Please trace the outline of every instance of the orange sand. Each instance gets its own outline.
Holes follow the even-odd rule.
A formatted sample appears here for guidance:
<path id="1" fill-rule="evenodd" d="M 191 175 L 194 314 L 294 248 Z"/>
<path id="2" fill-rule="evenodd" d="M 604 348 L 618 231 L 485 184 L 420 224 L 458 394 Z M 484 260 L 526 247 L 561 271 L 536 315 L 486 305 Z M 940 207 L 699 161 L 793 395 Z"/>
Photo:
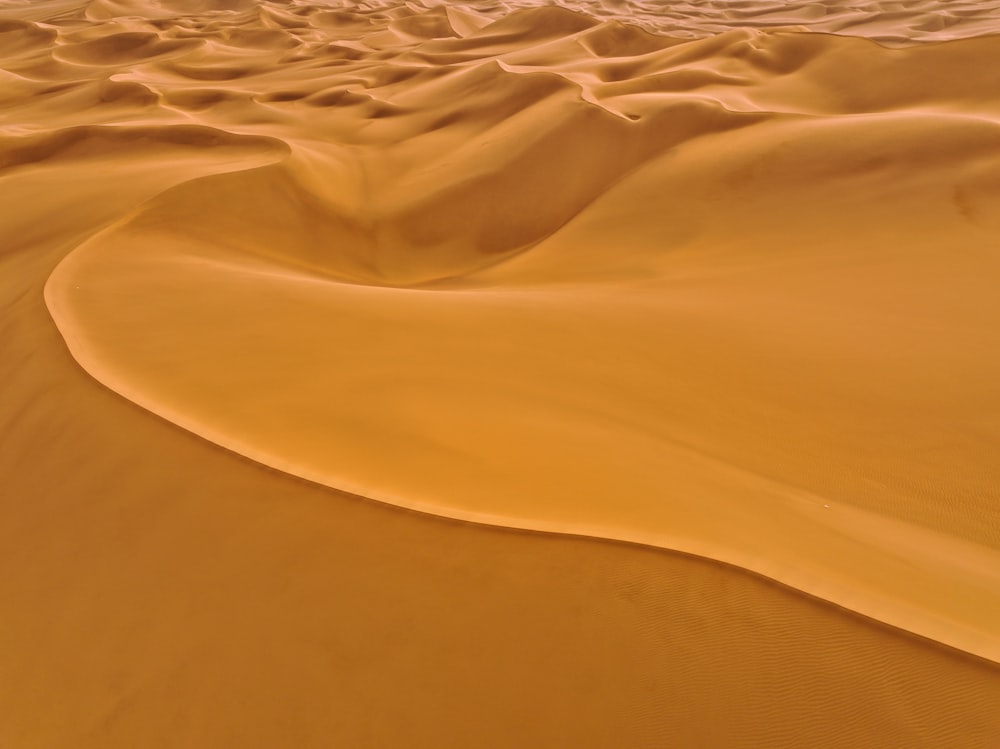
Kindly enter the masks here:
<path id="1" fill-rule="evenodd" d="M 0 277 L 5 394 L 0 400 L 0 746 L 410 746 L 992 747 L 1000 729 L 1000 194 L 1000 3 L 636 3 L 520 8 L 495 3 L 375 5 L 179 0 L 6 3 L 0 4 Z M 457 523 L 359 498 L 507 528 Z"/>

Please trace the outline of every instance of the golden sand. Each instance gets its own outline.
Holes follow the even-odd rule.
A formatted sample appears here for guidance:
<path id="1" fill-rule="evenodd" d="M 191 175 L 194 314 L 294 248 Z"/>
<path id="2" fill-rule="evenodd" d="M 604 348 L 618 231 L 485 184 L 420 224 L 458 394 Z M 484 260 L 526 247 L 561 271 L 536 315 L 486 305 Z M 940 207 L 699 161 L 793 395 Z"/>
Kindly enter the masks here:
<path id="1" fill-rule="evenodd" d="M 1000 733 L 1000 69 L 1000 2 L 773 3 L 385 4 L 176 0 L 4 3 L 0 4 L 0 299 L 4 393 L 0 404 L 0 747 L 555 747 L 992 747 Z"/>

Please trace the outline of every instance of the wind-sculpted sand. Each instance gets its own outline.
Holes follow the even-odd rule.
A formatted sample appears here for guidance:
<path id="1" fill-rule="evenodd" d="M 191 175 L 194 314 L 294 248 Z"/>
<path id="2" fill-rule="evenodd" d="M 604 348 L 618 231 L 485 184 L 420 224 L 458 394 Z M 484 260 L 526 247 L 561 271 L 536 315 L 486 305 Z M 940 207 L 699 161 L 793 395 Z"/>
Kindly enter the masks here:
<path id="1" fill-rule="evenodd" d="M 592 3 L 529 7 L 487 2 L 446 5 L 170 0 L 7 3 L 0 4 L 0 277 L 5 393 L 0 402 L 0 746 L 433 746 L 990 747 L 1000 733 L 1000 69 L 1000 3 Z"/>

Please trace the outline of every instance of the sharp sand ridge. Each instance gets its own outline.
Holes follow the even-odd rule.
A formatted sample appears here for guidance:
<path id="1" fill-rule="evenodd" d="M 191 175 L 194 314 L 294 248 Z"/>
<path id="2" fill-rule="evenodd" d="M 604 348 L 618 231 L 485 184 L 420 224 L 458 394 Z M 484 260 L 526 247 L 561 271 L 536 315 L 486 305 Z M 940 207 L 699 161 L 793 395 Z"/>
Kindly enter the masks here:
<path id="1" fill-rule="evenodd" d="M 0 606 L 0 733 L 0 746 L 624 746 L 989 747 L 1000 726 L 1000 130 L 1000 2 L 326 3 L 231 0 L 1 1 L 0 16 L 0 276 L 5 394 L 0 400 Z"/>

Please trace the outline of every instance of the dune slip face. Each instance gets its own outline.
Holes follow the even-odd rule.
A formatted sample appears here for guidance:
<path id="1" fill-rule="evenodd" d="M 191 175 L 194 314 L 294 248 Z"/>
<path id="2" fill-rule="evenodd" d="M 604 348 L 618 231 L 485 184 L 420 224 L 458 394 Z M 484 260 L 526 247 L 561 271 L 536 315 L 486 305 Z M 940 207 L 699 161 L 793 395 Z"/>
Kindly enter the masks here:
<path id="1" fill-rule="evenodd" d="M 72 708 L 26 735 L 31 746 L 129 746 L 156 725 L 179 746 L 220 746 L 227 719 L 254 705 L 268 731 L 295 724 L 300 746 L 416 746 L 485 745 L 460 721 L 442 728 L 435 717 L 480 657 L 507 697 L 535 678 L 508 664 L 546 660 L 552 639 L 575 633 L 539 672 L 547 706 L 596 746 L 694 745 L 726 702 L 713 746 L 862 746 L 885 740 L 889 720 L 900 746 L 991 747 L 1000 692 L 1000 92 L 1000 2 L 823 2 L 333 3 L 242 0 L 0 0 L 0 218 L 3 326 L 12 394 L 0 402 L 0 470 L 11 575 L 0 592 L 26 603 L 0 632 L 0 672 L 36 674 L 13 632 L 53 643 L 48 671 L 74 674 L 55 688 L 40 675 L 0 687 L 7 715 L 30 715 L 53 687 Z M 82 687 L 97 658 L 54 631 L 64 605 L 107 653 L 126 642 L 105 692 Z M 379 726 L 288 719 L 329 698 L 367 715 L 384 699 L 408 719 Z M 232 695 L 230 708 L 187 707 L 186 739 L 165 708 L 180 695 Z M 547 746 L 566 738 L 527 707 L 508 721 Z M 552 534 L 519 534 L 443 522 L 347 499 L 344 493 L 439 517 Z M 394 638 L 399 600 L 418 610 L 429 599 L 440 615 L 409 618 L 413 638 Z M 153 623 L 124 615 L 123 588 L 166 616 Z M 62 598 L 46 598 L 78 563 L 91 573 Z M 89 557 L 83 537 L 39 530 L 66 520 L 95 534 Z M 243 678 L 247 648 L 260 653 L 267 684 Z M 354 609 L 325 604 L 323 584 L 333 575 Z M 402 663 L 409 681 L 390 699 L 379 682 Z M 654 707 L 660 684 L 695 722 Z M 809 716 L 804 729 L 772 715 L 776 702 Z M 599 708 L 636 732 L 622 745 Z M 612 603 L 581 625 L 581 612 L 596 599 Z M 293 677 L 277 653 L 309 664 Z M 561 692 L 560 673 L 587 687 Z M 679 553 L 662 572 L 657 549 Z M 609 698 L 595 683 L 629 686 Z M 565 535 L 630 542 L 634 549 Z M 281 605 L 264 611 L 259 589 Z"/>
<path id="2" fill-rule="evenodd" d="M 81 241 L 49 278 L 44 295 L 75 360 L 112 390 L 200 436 L 274 468 L 383 502 L 479 522 L 640 542 L 732 563 L 905 630 L 1000 661 L 1000 368 L 996 282 L 1000 268 L 1000 73 L 991 6 L 919 5 L 898 12 L 837 6 L 693 5 L 658 14 L 637 4 L 620 11 L 672 37 L 622 23 L 599 8 L 277 3 L 95 2 L 4 5 L 3 88 L 2 167 L 12 180 L 57 167 L 71 180 L 101 180 L 120 158 L 175 172 L 170 183 Z M 953 42 L 899 45 L 899 38 L 941 40 L 954 27 Z M 816 32 L 855 30 L 874 39 Z"/>

